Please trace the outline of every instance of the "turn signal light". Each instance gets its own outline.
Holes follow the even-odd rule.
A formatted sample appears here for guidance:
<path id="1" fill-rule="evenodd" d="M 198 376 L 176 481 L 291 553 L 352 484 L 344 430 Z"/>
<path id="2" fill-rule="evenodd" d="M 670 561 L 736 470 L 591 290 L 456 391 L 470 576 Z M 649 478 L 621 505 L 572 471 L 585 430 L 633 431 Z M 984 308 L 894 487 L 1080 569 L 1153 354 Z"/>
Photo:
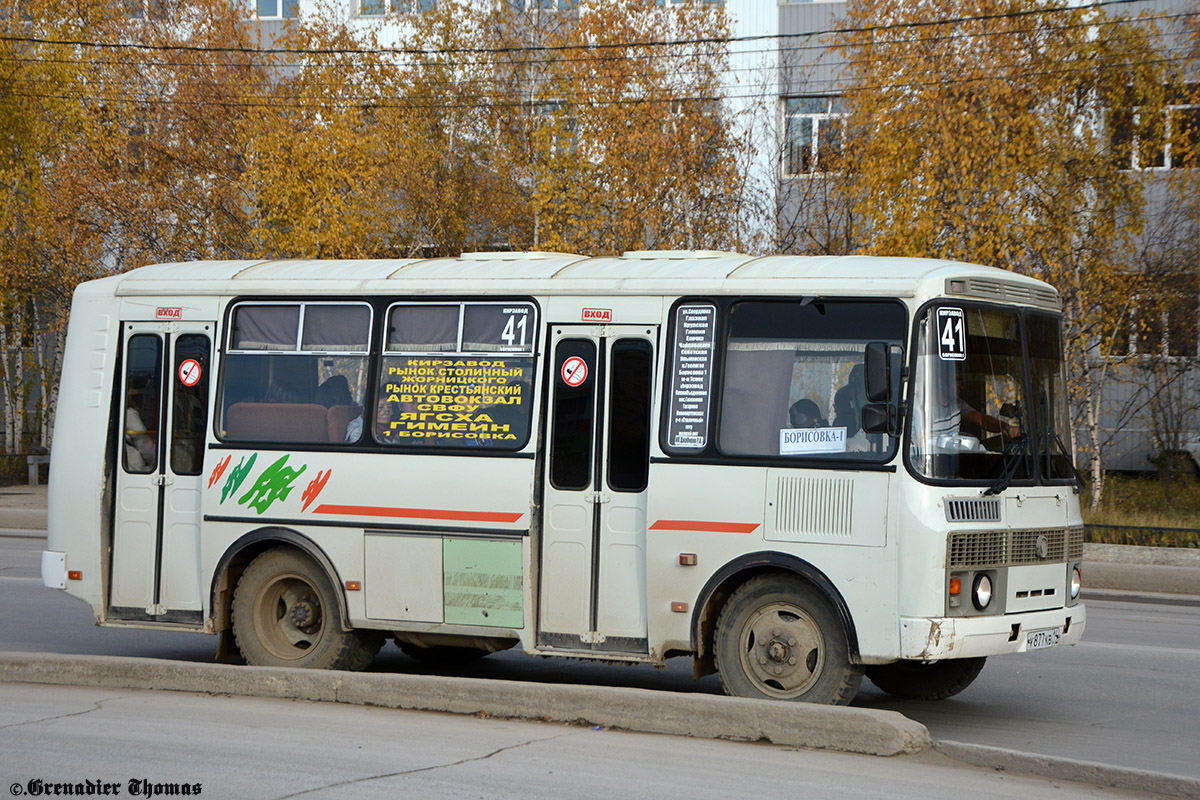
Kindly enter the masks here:
<path id="1" fill-rule="evenodd" d="M 950 579 L 949 586 L 949 594 L 953 596 L 961 594 L 961 579 L 956 577 Z"/>
<path id="2" fill-rule="evenodd" d="M 679 553 L 679 564 L 682 566 L 696 566 L 697 562 L 697 555 L 693 553 Z"/>
<path id="3" fill-rule="evenodd" d="M 347 591 L 357 591 L 361 590 L 361 582 L 354 580 L 347 580 L 345 583 L 345 587 Z"/>
<path id="4" fill-rule="evenodd" d="M 67 572 L 67 576 L 69 580 L 75 580 L 77 581 L 82 579 L 82 571 L 78 570 L 71 570 Z"/>
<path id="5" fill-rule="evenodd" d="M 671 602 L 671 611 L 678 613 L 686 613 L 688 609 L 688 603 L 684 602 L 676 601 Z"/>

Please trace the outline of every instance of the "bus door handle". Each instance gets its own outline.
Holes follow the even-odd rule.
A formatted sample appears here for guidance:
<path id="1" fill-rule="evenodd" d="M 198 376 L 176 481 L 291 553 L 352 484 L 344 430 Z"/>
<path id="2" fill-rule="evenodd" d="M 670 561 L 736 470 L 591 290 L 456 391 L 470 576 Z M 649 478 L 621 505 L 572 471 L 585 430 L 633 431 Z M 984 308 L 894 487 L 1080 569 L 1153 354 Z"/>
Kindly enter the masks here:
<path id="1" fill-rule="evenodd" d="M 166 474 L 159 474 L 153 478 L 153 484 L 159 486 L 168 486 L 173 484 L 173 477 Z"/>
<path id="2" fill-rule="evenodd" d="M 607 491 L 592 491 L 585 493 L 584 501 L 598 504 L 602 504 L 611 502 L 611 493 Z"/>

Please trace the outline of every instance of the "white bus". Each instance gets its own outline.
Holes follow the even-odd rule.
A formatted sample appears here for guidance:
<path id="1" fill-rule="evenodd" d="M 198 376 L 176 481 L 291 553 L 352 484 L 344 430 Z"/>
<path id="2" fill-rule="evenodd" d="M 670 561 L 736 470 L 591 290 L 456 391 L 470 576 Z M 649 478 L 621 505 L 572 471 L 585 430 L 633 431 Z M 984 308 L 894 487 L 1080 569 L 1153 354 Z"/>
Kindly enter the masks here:
<path id="1" fill-rule="evenodd" d="M 691 655 L 697 676 L 717 672 L 730 695 L 849 703 L 864 676 L 899 697 L 941 698 L 967 687 L 989 656 L 1074 644 L 1084 632 L 1085 608 L 1079 602 L 1083 530 L 1071 458 L 1059 297 L 1049 285 L 1002 270 L 946 261 L 857 257 L 756 257 L 720 252 L 632 252 L 606 259 L 551 253 L 485 253 L 433 260 L 204 262 L 156 265 L 83 284 L 74 295 L 56 422 L 43 582 L 87 601 L 100 625 L 187 630 L 218 635 L 219 658 L 239 652 L 249 664 L 363 670 L 388 637 L 416 659 L 461 660 L 518 645 L 527 653 L 650 663 Z"/>

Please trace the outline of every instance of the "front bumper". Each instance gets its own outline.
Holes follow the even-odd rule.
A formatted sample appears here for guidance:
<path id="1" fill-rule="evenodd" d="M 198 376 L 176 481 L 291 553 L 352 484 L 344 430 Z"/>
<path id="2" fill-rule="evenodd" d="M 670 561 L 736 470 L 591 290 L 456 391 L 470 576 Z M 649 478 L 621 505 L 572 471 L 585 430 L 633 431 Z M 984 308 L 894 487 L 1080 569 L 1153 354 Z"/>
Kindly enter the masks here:
<path id="1" fill-rule="evenodd" d="M 43 585 L 49 588 L 65 589 L 66 583 L 65 553 L 53 551 L 42 551 L 41 572 Z"/>
<path id="2" fill-rule="evenodd" d="M 1082 604 L 1071 607 L 1044 611 L 984 617 L 901 618 L 900 639 L 900 658 L 929 661 L 951 658 L 965 658 L 1023 652 L 1027 650 L 1026 632 L 1045 629 L 1057 629 L 1062 633 L 1058 645 L 1073 645 L 1081 639 L 1086 623 L 1086 607 Z"/>

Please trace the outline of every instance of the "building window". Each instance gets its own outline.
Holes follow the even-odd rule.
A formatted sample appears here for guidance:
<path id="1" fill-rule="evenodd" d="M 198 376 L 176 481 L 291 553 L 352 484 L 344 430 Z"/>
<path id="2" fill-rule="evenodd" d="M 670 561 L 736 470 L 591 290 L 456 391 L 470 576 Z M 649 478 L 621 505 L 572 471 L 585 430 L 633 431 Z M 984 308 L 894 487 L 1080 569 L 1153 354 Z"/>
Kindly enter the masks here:
<path id="1" fill-rule="evenodd" d="M 1135 297 L 1130 302 L 1113 338 L 1110 353 L 1114 357 L 1137 356 L 1153 356 L 1194 358 L 1198 352 L 1200 305 L 1200 281 L 1195 275 L 1177 274 L 1169 278 L 1169 283 L 1175 287 L 1174 291 L 1156 298 Z"/>
<path id="2" fill-rule="evenodd" d="M 577 120 L 565 101 L 557 100 L 547 100 L 531 103 L 530 110 L 539 127 L 546 127 L 551 131 L 550 144 L 550 156 L 556 156 L 574 153 L 578 146 Z"/>
<path id="3" fill-rule="evenodd" d="M 1113 111 L 1109 118 L 1111 145 L 1114 159 L 1119 169 L 1190 169 L 1200 165 L 1200 105 L 1196 102 L 1200 95 L 1200 84 L 1189 84 L 1175 96 L 1176 102 L 1165 107 L 1162 130 L 1153 140 L 1144 142 L 1135 132 L 1140 122 L 1138 111 Z"/>
<path id="4" fill-rule="evenodd" d="M 578 4 L 578 0 L 508 0 L 508 6 L 510 10 L 518 12 L 547 11 L 564 11 L 572 9 Z"/>
<path id="5" fill-rule="evenodd" d="M 788 175 L 798 175 L 836 171 L 836 163 L 841 152 L 845 113 L 843 109 L 842 98 L 837 95 L 785 98 L 785 129 L 784 172 Z"/>
<path id="6" fill-rule="evenodd" d="M 436 9 L 436 0 L 390 0 L 391 10 L 396 13 L 405 14 L 430 12 Z M 384 0 L 379 0 L 379 4 L 382 5 Z"/>
<path id="7" fill-rule="evenodd" d="M 256 0 L 256 14 L 259 19 L 269 19 L 292 18 L 297 17 L 299 12 L 299 0 Z"/>
<path id="8" fill-rule="evenodd" d="M 165 0 L 124 0 L 128 18 L 132 20 L 161 20 L 167 17 Z"/>

